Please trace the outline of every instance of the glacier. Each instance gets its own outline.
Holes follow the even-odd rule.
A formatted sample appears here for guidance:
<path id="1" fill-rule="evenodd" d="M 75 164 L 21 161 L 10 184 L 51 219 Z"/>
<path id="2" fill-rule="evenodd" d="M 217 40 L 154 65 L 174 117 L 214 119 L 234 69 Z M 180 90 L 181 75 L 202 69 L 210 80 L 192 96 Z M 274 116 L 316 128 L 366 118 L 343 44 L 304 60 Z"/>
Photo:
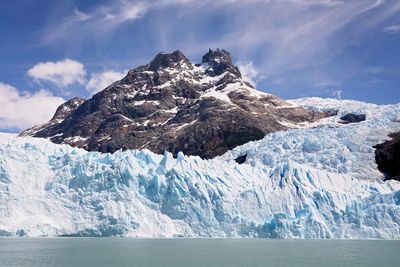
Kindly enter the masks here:
<path id="1" fill-rule="evenodd" d="M 313 98 L 292 100 L 292 103 L 319 110 L 339 110 L 337 115 L 297 129 L 269 134 L 263 139 L 245 144 L 211 160 L 204 160 L 195 156 L 186 156 L 181 153 L 175 158 L 169 153 L 159 155 L 147 150 L 118 151 L 113 154 L 91 152 L 65 145 L 56 145 L 45 139 L 20 137 L 12 134 L 0 134 L 0 236 L 118 236 L 141 237 L 230 237 L 396 239 L 400 239 L 400 181 L 383 181 L 383 176 L 377 169 L 374 159 L 373 145 L 388 139 L 387 133 L 400 130 L 400 105 L 389 105 L 381 106 L 355 101 Z M 344 125 L 339 122 L 340 116 L 350 112 L 367 114 L 367 121 Z M 237 164 L 233 159 L 246 153 L 247 157 L 245 164 Z"/>

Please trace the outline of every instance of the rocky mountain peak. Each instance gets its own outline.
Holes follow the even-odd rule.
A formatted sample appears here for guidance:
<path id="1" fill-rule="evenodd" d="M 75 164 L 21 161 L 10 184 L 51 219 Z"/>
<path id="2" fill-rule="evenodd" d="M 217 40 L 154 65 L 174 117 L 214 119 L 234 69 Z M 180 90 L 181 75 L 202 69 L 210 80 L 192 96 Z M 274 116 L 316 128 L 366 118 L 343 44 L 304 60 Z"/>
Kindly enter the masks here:
<path id="1" fill-rule="evenodd" d="M 241 74 L 238 68 L 233 65 L 230 53 L 222 48 L 221 50 L 217 48 L 216 50 L 209 49 L 208 53 L 205 54 L 202 58 L 202 64 L 207 64 L 210 66 L 209 73 L 213 73 L 216 75 L 220 75 L 226 71 L 228 70 L 233 74 L 241 78 Z"/>
<path id="2" fill-rule="evenodd" d="M 198 155 L 205 158 L 211 158 L 224 153 L 228 150 L 247 142 L 263 138 L 265 134 L 294 127 L 306 122 L 312 122 L 331 114 L 307 110 L 293 105 L 276 96 L 258 91 L 242 79 L 238 68 L 233 65 L 229 52 L 218 49 L 209 51 L 203 58 L 201 64 L 192 64 L 179 50 L 170 54 L 160 53 L 149 63 L 130 70 L 122 80 L 115 82 L 86 101 L 77 98 L 70 100 L 58 108 L 53 120 L 48 123 L 26 130 L 21 135 L 47 138 L 56 143 L 64 143 L 90 150 L 105 152 L 114 152 L 120 149 L 149 149 L 157 153 L 171 152 L 176 156 L 180 151 L 188 155 Z"/>
<path id="3" fill-rule="evenodd" d="M 181 51 L 177 50 L 171 53 L 166 53 L 162 52 L 156 55 L 153 60 L 149 63 L 148 68 L 151 71 L 157 71 L 161 69 L 172 68 L 176 67 L 179 64 L 184 64 L 189 65 L 190 63 L 189 61 Z"/>
<path id="4" fill-rule="evenodd" d="M 224 64 L 232 66 L 232 61 L 230 53 L 227 51 L 226 50 L 217 48 L 216 50 L 209 49 L 209 50 L 202 58 L 202 63 L 208 63 L 212 65 L 223 64 Z"/>

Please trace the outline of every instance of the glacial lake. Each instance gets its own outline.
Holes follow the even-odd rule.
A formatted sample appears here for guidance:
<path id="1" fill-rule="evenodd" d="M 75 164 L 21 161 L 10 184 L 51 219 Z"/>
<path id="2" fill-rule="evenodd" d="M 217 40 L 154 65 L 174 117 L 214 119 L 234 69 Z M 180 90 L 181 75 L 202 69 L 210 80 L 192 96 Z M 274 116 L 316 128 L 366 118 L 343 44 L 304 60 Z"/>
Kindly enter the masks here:
<path id="1" fill-rule="evenodd" d="M 55 266 L 142 266 L 150 267 L 155 266 L 187 267 L 208 266 L 228 267 L 241 266 L 272 266 L 276 267 L 287 266 L 337 266 L 341 267 L 352 266 L 369 267 L 400 266 L 400 241 L 386 241 L 324 240 L 282 240 L 260 239 L 146 239 L 124 238 L 0 238 L 0 266 L 38 266 L 42 267 Z"/>

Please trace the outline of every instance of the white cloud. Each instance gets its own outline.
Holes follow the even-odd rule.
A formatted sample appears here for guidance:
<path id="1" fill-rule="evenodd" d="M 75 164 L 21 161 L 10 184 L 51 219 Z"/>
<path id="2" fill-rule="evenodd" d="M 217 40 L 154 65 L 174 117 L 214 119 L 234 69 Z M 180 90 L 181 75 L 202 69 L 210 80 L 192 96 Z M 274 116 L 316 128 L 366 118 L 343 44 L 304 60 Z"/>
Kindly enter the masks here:
<path id="1" fill-rule="evenodd" d="M 91 79 L 87 80 L 85 66 L 80 62 L 69 59 L 63 59 L 65 60 L 54 62 L 45 62 L 37 64 L 27 71 L 27 75 L 35 81 L 39 83 L 46 82 L 53 84 L 63 93 L 64 89 L 73 84 L 81 84 L 89 93 L 96 93 L 104 89 L 114 82 L 123 78 L 126 74 L 126 72 L 121 72 L 110 70 L 102 72 L 93 73 L 89 74 Z"/>
<path id="2" fill-rule="evenodd" d="M 394 25 L 388 26 L 384 28 L 383 29 L 384 32 L 389 33 L 400 33 L 400 24 L 396 24 L 398 25 Z"/>
<path id="3" fill-rule="evenodd" d="M 79 62 L 69 59 L 64 60 L 55 62 L 42 62 L 37 64 L 30 69 L 29 69 L 27 73 L 29 77 L 33 78 L 36 82 L 48 82 L 52 83 L 61 88 L 64 88 L 70 85 L 75 84 L 84 84 L 86 72 L 83 64 Z"/>
<path id="4" fill-rule="evenodd" d="M 26 92 L 21 95 L 15 87 L 0 82 L 0 129 L 22 130 L 35 125 L 48 121 L 53 115 L 57 107 L 66 101 L 62 98 L 54 96 L 49 92 L 45 90 L 40 90 L 32 94 Z"/>
<path id="5" fill-rule="evenodd" d="M 260 79 L 259 71 L 256 68 L 252 62 L 246 62 L 240 61 L 236 63 L 242 75 L 242 77 L 245 81 L 250 82 L 254 87 Z"/>
<path id="6" fill-rule="evenodd" d="M 90 78 L 85 87 L 88 91 L 94 94 L 104 89 L 108 86 L 112 84 L 112 83 L 121 79 L 126 75 L 126 72 L 109 71 L 105 71 L 105 72 L 96 73 L 92 73 Z"/>
<path id="7" fill-rule="evenodd" d="M 333 97 L 340 100 L 342 96 L 342 90 L 337 90 L 332 92 L 332 97 Z"/>

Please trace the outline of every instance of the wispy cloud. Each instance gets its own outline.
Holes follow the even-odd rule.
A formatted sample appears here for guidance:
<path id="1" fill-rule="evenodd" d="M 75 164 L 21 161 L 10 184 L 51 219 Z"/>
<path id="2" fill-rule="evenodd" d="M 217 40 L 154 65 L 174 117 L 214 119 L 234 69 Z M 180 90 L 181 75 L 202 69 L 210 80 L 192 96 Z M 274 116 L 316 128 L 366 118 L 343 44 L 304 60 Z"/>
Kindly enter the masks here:
<path id="1" fill-rule="evenodd" d="M 145 14 L 151 5 L 145 1 L 139 1 L 120 0 L 118 1 L 113 1 L 108 5 L 101 5 L 96 7 L 87 13 L 84 12 L 77 9 L 70 15 L 62 19 L 61 22 L 52 24 L 45 30 L 40 43 L 42 45 L 47 45 L 59 41 L 68 40 L 71 36 L 75 36 L 78 40 L 87 37 L 92 38 L 96 36 L 102 36 L 125 22 L 132 21 L 138 19 Z"/>
<path id="2" fill-rule="evenodd" d="M 37 82 L 39 83 L 44 82 L 49 82 L 61 88 L 64 88 L 75 83 L 80 84 L 85 84 L 85 79 L 86 71 L 84 65 L 80 62 L 69 59 L 64 60 L 55 62 L 42 62 L 35 65 L 30 69 L 28 70 L 27 75 Z"/>
<path id="3" fill-rule="evenodd" d="M 340 100 L 342 97 L 342 90 L 338 89 L 340 90 L 336 90 L 332 92 L 332 97 Z"/>
<path id="4" fill-rule="evenodd" d="M 48 44 L 56 41 L 68 39 L 70 35 L 93 38 L 93 35 L 101 35 L 107 33 L 116 28 L 125 22 L 134 21 L 142 17 L 151 10 L 161 10 L 165 8 L 173 7 L 182 8 L 185 12 L 179 11 L 179 17 L 187 15 L 199 17 L 206 14 L 207 11 L 212 11 L 218 9 L 227 9 L 227 11 L 235 13 L 235 20 L 242 20 L 243 16 L 238 16 L 242 11 L 248 11 L 249 8 L 256 12 L 257 17 L 248 17 L 247 12 L 243 12 L 252 28 L 255 24 L 250 22 L 266 12 L 267 10 L 269 16 L 263 16 L 265 22 L 260 24 L 255 30 L 263 29 L 265 25 L 269 24 L 281 14 L 293 15 L 293 11 L 300 13 L 311 10 L 316 7 L 325 8 L 331 8 L 350 5 L 344 5 L 344 1 L 336 0 L 251 0 L 247 1 L 227 0 L 214 1 L 208 0 L 201 1 L 191 0 L 151 0 L 145 1 L 139 0 L 116 0 L 110 2 L 106 5 L 99 5 L 90 10 L 86 13 L 80 10 L 75 9 L 72 14 L 64 18 L 59 22 L 50 25 L 44 32 L 42 40 L 42 44 Z M 374 0 L 363 0 L 364 4 L 362 6 L 366 7 Z M 296 17 L 280 17 L 280 18 L 292 20 L 296 23 Z M 247 10 L 241 10 L 243 6 Z M 190 27 L 195 25 L 187 25 Z"/>
<path id="5" fill-rule="evenodd" d="M 394 25 L 388 26 L 384 28 L 383 27 L 383 32 L 394 34 L 400 33 L 400 24 L 396 24 L 398 25 Z"/>
<path id="6" fill-rule="evenodd" d="M 250 83 L 251 83 L 254 87 L 257 83 L 262 77 L 259 72 L 257 68 L 254 66 L 253 62 L 247 61 L 249 62 L 240 61 L 236 63 L 241 73 L 244 80 Z"/>
<path id="7" fill-rule="evenodd" d="M 48 91 L 42 89 L 33 93 L 28 93 L 26 92 L 21 94 L 18 89 L 10 85 L 6 84 L 0 82 L 0 129 L 17 130 L 21 130 L 48 121 L 53 115 L 57 107 L 66 101 L 62 98 L 54 96 Z"/>
<path id="8" fill-rule="evenodd" d="M 177 44 L 186 51 L 201 52 L 206 47 L 221 47 L 229 49 L 235 54 L 239 54 L 243 57 L 251 59 L 257 58 L 256 65 L 266 79 L 281 75 L 290 71 L 323 64 L 339 54 L 358 39 L 352 34 L 340 36 L 348 27 L 360 34 L 370 32 L 372 28 L 377 27 L 383 20 L 392 16 L 394 12 L 400 10 L 400 5 L 371 0 L 337 1 L 307 1 L 291 0 L 271 1 L 233 1 L 214 4 L 206 4 L 189 8 L 185 11 L 179 12 L 179 19 L 185 21 L 185 25 L 179 25 L 174 19 L 162 18 L 152 20 L 158 36 L 157 40 L 163 50 L 172 50 Z M 206 31 L 187 29 L 199 23 L 199 13 L 203 17 L 201 21 L 206 25 L 208 19 L 219 13 L 221 17 L 225 16 L 220 22 L 225 31 L 220 32 L 218 36 L 208 35 Z M 374 19 L 366 23 L 364 17 L 374 10 Z M 186 31 L 191 34 L 182 34 Z M 208 26 L 213 27 L 212 23 Z"/>
<path id="9" fill-rule="evenodd" d="M 208 0 L 201 1 L 189 0 L 150 0 L 146 1 L 116 0 L 104 5 L 96 6 L 86 11 L 76 10 L 70 15 L 52 24 L 43 32 L 42 44 L 57 44 L 61 41 L 78 43 L 83 39 L 102 40 L 111 39 L 121 25 L 131 23 L 130 31 L 133 37 L 124 37 L 124 40 L 144 37 L 152 41 L 152 49 L 160 51 L 172 51 L 178 48 L 197 56 L 207 48 L 225 48 L 244 59 L 253 61 L 259 72 L 264 78 L 270 79 L 291 71 L 320 65 L 336 56 L 358 39 L 351 34 L 339 37 L 348 28 L 359 35 L 381 27 L 382 23 L 400 11 L 400 4 L 396 1 L 370 0 L 355 0 L 351 1 L 327 0 L 252 0 L 245 1 L 231 0 L 212 1 Z M 152 19 L 143 20 L 147 16 Z M 139 34 L 145 29 L 145 34 Z M 372 17 L 369 12 L 374 12 Z"/>

